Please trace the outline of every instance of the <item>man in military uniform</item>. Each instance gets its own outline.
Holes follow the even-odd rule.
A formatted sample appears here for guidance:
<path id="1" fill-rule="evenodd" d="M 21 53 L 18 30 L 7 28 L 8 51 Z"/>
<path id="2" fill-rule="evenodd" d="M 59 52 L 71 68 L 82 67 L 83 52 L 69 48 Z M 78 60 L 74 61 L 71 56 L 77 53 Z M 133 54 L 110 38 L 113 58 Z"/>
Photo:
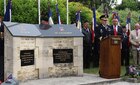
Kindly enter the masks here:
<path id="1" fill-rule="evenodd" d="M 100 40 L 101 40 L 109 36 L 110 32 L 109 34 L 110 30 L 110 26 L 109 26 L 107 21 L 109 20 L 107 18 L 109 17 L 106 15 L 101 15 L 100 18 L 101 23 L 95 30 L 95 36 L 94 49 L 94 62 L 93 66 L 96 67 L 100 66 L 99 65 L 99 56 L 100 44 Z"/>

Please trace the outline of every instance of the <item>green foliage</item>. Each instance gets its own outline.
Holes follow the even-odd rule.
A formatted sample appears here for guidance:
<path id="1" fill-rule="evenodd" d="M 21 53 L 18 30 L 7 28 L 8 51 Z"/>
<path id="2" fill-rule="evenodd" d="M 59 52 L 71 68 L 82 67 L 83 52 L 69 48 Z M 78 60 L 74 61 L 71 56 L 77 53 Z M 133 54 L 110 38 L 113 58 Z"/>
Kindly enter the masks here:
<path id="1" fill-rule="evenodd" d="M 116 7 L 113 11 L 114 11 L 118 12 L 120 17 L 120 21 L 121 25 L 126 25 L 126 19 L 129 12 L 131 13 L 131 29 L 134 29 L 134 24 L 138 22 L 138 18 L 140 15 L 139 16 L 140 12 L 139 9 L 140 11 L 140 2 L 137 2 L 137 0 L 122 0 L 122 4 Z M 110 24 L 112 19 L 112 14 L 110 12 Z"/>
<path id="2" fill-rule="evenodd" d="M 31 23 L 37 23 L 37 18 L 38 20 L 37 15 L 37 3 L 32 1 L 33 0 L 13 0 L 12 3 L 12 21 L 15 22 Z"/>
<path id="3" fill-rule="evenodd" d="M 93 15 L 92 10 L 84 6 L 83 5 L 83 4 L 77 2 L 75 3 L 76 2 L 73 2 L 69 3 L 69 12 L 71 23 L 75 23 L 76 19 L 75 15 L 77 11 L 81 10 L 81 22 L 84 23 L 82 22 L 87 21 L 91 23 L 92 21 L 92 17 Z M 96 11 L 96 17 L 97 19 L 100 15 L 98 11 Z M 97 20 L 99 21 L 98 18 Z"/>
<path id="4" fill-rule="evenodd" d="M 112 11 L 118 12 L 120 19 L 120 24 L 122 25 L 126 25 L 126 21 L 128 13 L 131 12 L 131 29 L 134 29 L 134 24 L 137 23 L 139 18 L 138 19 L 140 12 L 140 11 L 133 11 L 127 8 L 124 10 L 114 10 Z M 110 24 L 112 24 L 112 14 L 110 12 L 109 19 Z"/>
<path id="5" fill-rule="evenodd" d="M 99 8 L 97 7 L 101 7 L 99 6 L 103 4 L 108 4 L 108 6 L 111 0 L 68 0 L 74 2 L 78 2 L 82 4 L 85 4 L 83 5 L 91 9 L 94 7 Z"/>
<path id="6" fill-rule="evenodd" d="M 81 4 L 79 3 L 71 2 L 69 5 L 69 9 L 70 13 L 69 11 L 70 19 L 70 20 L 74 22 L 71 23 L 75 23 L 76 19 L 76 17 L 75 16 L 77 11 L 81 10 L 81 22 L 88 21 L 90 22 L 92 19 L 92 12 L 89 8 L 85 7 Z"/>
<path id="7" fill-rule="evenodd" d="M 139 2 L 136 0 L 122 0 L 122 4 L 116 7 L 116 9 L 121 10 L 126 10 L 124 9 L 129 8 L 131 10 L 140 10 L 140 2 Z"/>
<path id="8" fill-rule="evenodd" d="M 12 0 L 12 22 L 16 22 L 29 23 L 38 23 L 38 5 L 37 0 Z M 76 19 L 75 15 L 78 10 L 79 10 L 83 11 L 81 13 L 81 18 L 82 22 L 87 21 L 91 22 L 92 20 L 92 10 L 87 7 L 86 7 L 82 4 L 74 2 L 70 2 L 72 3 L 69 3 L 69 24 L 71 23 L 75 23 Z M 50 3 L 48 3 L 48 0 L 41 0 L 41 19 L 49 20 L 48 19 L 48 7 L 50 6 L 52 13 L 52 17 L 55 24 L 57 24 L 57 17 L 56 8 L 55 4 L 56 6 L 56 1 L 54 0 L 50 0 Z M 60 12 L 61 22 L 64 24 L 66 24 L 67 13 L 66 6 L 66 0 L 58 0 L 58 7 Z M 3 17 L 4 16 L 3 9 L 4 9 L 3 6 L 3 1 L 4 0 L 0 1 L 0 10 L 3 10 L 0 13 Z M 97 17 L 101 16 L 100 15 L 98 11 L 97 13 Z"/>
<path id="9" fill-rule="evenodd" d="M 4 13 L 3 10 L 4 12 L 3 8 L 4 10 L 3 0 L 1 0 L 0 3 L 0 15 L 1 17 Z"/>

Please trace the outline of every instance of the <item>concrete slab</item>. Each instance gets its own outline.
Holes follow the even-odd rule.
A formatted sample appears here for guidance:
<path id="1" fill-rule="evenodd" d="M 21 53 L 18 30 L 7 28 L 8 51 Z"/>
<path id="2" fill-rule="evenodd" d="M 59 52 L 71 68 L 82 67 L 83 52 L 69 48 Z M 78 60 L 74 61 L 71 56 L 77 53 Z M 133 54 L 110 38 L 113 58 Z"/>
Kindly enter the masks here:
<path id="1" fill-rule="evenodd" d="M 26 82 L 21 82 L 20 85 L 81 85 L 79 84 L 88 85 L 86 84 L 90 85 L 94 85 L 99 83 L 108 82 L 116 81 L 120 81 L 120 78 L 114 79 L 107 79 L 99 77 L 99 75 L 91 74 L 84 74 L 83 76 L 77 77 L 69 77 L 55 78 L 40 79 L 38 80 L 30 80 Z M 105 83 L 104 85 L 106 85 Z"/>

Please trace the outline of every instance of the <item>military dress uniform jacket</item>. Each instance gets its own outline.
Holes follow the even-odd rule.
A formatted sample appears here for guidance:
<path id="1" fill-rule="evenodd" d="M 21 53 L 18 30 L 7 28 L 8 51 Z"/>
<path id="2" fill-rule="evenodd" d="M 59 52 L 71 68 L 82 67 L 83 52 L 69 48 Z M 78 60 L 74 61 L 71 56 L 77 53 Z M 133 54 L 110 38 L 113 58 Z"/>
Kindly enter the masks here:
<path id="1" fill-rule="evenodd" d="M 97 31 L 95 35 L 96 37 L 104 39 L 104 38 L 109 36 L 111 31 L 111 30 L 109 25 L 105 26 L 104 26 L 101 24 L 100 24 L 97 29 Z"/>

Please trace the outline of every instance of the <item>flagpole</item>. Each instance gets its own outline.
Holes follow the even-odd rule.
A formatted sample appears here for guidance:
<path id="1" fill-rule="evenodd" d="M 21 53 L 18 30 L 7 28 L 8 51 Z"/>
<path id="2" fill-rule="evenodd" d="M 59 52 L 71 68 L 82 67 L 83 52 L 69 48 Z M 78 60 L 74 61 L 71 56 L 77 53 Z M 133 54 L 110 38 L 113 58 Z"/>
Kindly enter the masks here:
<path id="1" fill-rule="evenodd" d="M 40 0 L 38 0 L 38 22 L 40 25 Z"/>
<path id="2" fill-rule="evenodd" d="M 68 19 L 69 17 L 69 13 L 68 4 L 69 0 L 67 0 L 67 25 L 69 22 L 68 21 L 70 20 Z"/>
<path id="3" fill-rule="evenodd" d="M 6 11 L 6 0 L 4 0 L 4 15 Z"/>

